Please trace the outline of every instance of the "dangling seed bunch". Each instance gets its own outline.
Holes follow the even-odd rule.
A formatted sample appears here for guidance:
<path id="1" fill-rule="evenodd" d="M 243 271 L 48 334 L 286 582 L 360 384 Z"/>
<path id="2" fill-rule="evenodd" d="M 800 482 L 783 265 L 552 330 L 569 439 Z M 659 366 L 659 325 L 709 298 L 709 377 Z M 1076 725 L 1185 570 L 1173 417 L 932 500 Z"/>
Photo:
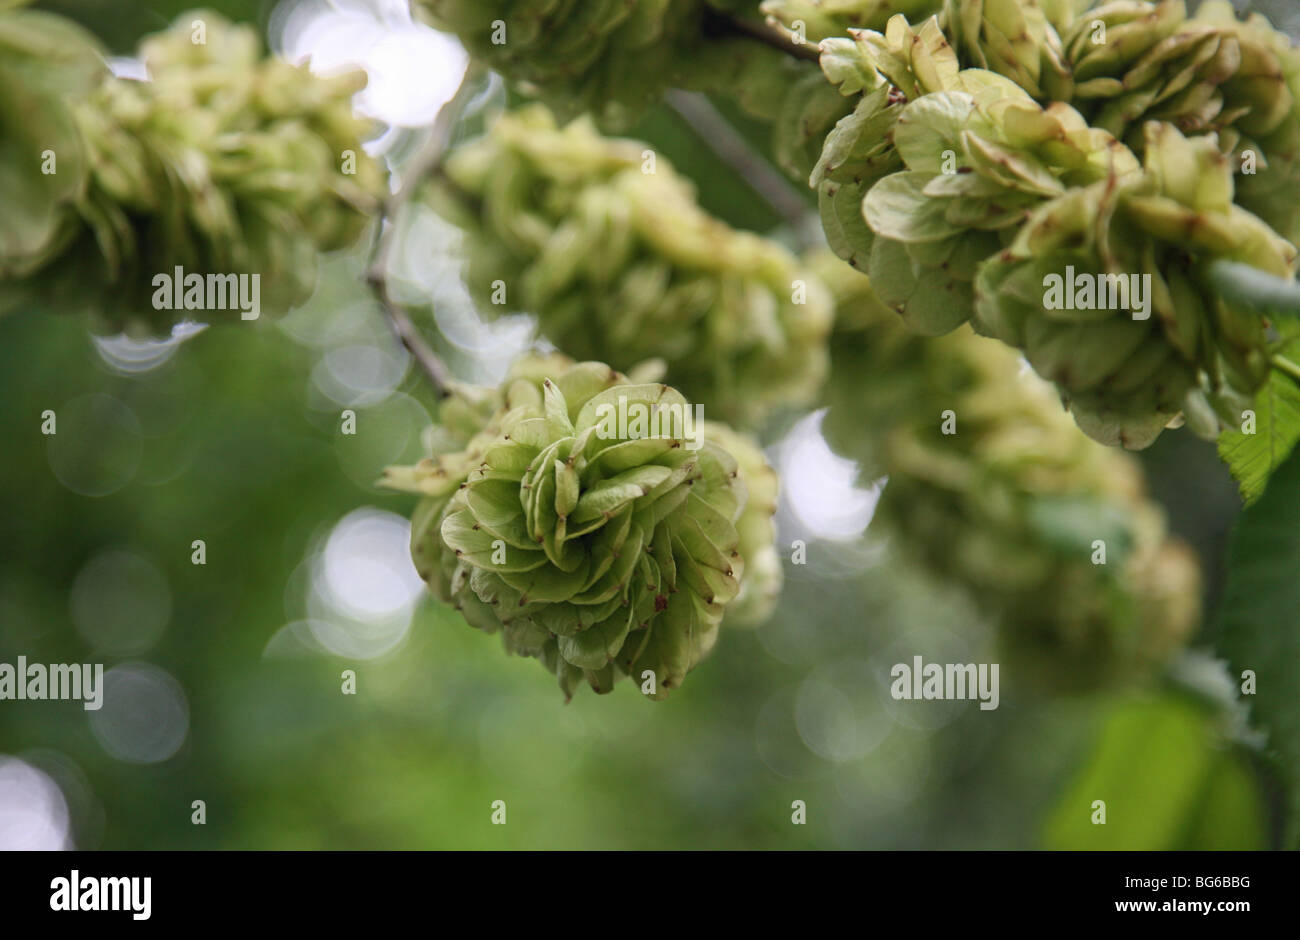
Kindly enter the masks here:
<path id="1" fill-rule="evenodd" d="M 698 36 L 703 4 L 694 0 L 590 0 L 584 3 L 555 3 L 548 0 L 419 0 L 417 5 L 434 27 L 456 34 L 472 54 L 532 92 L 539 93 L 569 117 L 591 110 L 612 123 L 624 123 L 670 87 L 670 75 L 676 68 L 677 50 Z"/>
<path id="2" fill-rule="evenodd" d="M 1239 40 L 1259 24 L 1187 25 L 1181 34 L 1170 4 L 1151 5 L 1150 16 L 1125 19 L 1113 3 L 1077 15 L 1072 5 L 1021 8 L 1016 44 L 994 42 L 1009 21 L 974 18 L 971 10 L 1007 13 L 992 2 L 961 7 L 955 42 L 934 17 L 915 29 L 896 15 L 883 34 L 867 30 L 821 42 L 822 69 L 857 104 L 828 137 L 813 176 L 830 245 L 841 257 L 870 274 L 878 296 L 919 331 L 939 335 L 972 318 L 975 328 L 1022 349 L 1038 373 L 1054 382 L 1082 429 L 1103 443 L 1143 448 L 1183 412 L 1200 416 L 1197 429 L 1211 436 L 1249 401 L 1270 373 L 1265 322 L 1219 297 L 1205 273 L 1215 260 L 1241 261 L 1287 279 L 1294 274 L 1295 248 L 1235 200 L 1233 170 L 1244 134 L 1256 130 L 1279 138 L 1290 108 L 1264 102 L 1284 59 L 1218 51 L 1253 47 Z M 1061 100 L 1042 105 L 1033 98 L 1062 94 L 1095 111 L 1095 92 L 1108 82 L 1101 63 L 1125 59 L 1135 45 L 1153 50 L 1143 70 L 1111 63 L 1135 96 L 1117 112 L 1096 115 L 1101 127 Z M 1082 23 L 1113 15 L 1111 58 L 1089 59 L 1069 29 L 1061 41 L 1054 24 Z M 1203 72 L 1185 68 L 1162 85 L 1154 77 L 1172 60 L 1152 30 L 1171 42 L 1201 35 Z M 1194 121 L 1191 100 L 1174 93 L 1198 78 L 1205 106 Z M 961 68 L 962 53 L 1016 77 L 1030 88 L 990 69 Z M 1053 280 L 1068 281 L 1064 304 L 1048 293 Z M 1140 141 L 1140 158 L 1106 127 Z M 1173 119 L 1194 131 L 1192 137 L 1152 115 Z M 958 8 L 949 4 L 948 21 L 957 22 Z M 1154 25 L 1171 16 L 1172 28 Z"/>
<path id="3" fill-rule="evenodd" d="M 487 136 L 456 151 L 446 161 L 444 181 L 433 190 L 437 208 L 466 231 L 467 279 L 485 311 L 519 309 L 537 314 L 541 332 L 567 353 L 629 369 L 650 358 L 667 362 L 673 381 L 714 415 L 743 425 L 758 423 L 772 408 L 809 404 L 824 378 L 832 308 L 822 286 L 802 270 L 797 258 L 771 240 L 734 230 L 699 208 L 690 185 L 661 158 L 648 166 L 645 145 L 602 137 L 583 119 L 560 129 L 547 111 L 536 106 L 503 116 Z M 507 305 L 500 307 L 491 296 L 504 286 Z"/>
<path id="4" fill-rule="evenodd" d="M 1144 124 L 1151 120 L 1172 123 L 1185 135 L 1216 133 L 1223 152 L 1232 156 L 1238 169 L 1247 152 L 1259 170 L 1246 175 L 1273 191 L 1285 190 L 1294 178 L 1300 120 L 1300 55 L 1287 38 L 1258 14 L 1239 20 L 1228 0 L 1207 0 L 1189 17 L 1185 0 L 917 0 L 908 3 L 877 0 L 765 0 L 763 8 L 773 22 L 790 29 L 801 23 L 801 31 L 810 41 L 854 39 L 858 30 L 885 30 L 887 20 L 898 13 L 915 25 L 933 14 L 963 67 L 990 70 L 1009 78 L 1041 103 L 1061 102 L 1073 105 L 1091 125 L 1106 130 L 1140 154 L 1145 143 Z M 1275 224 L 1268 201 L 1242 194 L 1242 204 L 1265 217 L 1288 237 L 1296 237 L 1291 226 Z M 1289 219 L 1300 200 L 1286 199 Z"/>
<path id="5" fill-rule="evenodd" d="M 1220 258 L 1243 262 L 1285 278 L 1294 271 L 1295 249 L 1258 218 L 1233 203 L 1232 169 L 1211 138 L 1184 138 L 1171 124 L 1147 123 L 1146 167 L 1143 173 L 1074 189 L 1035 210 L 1007 249 L 983 265 L 978 278 L 976 322 L 983 331 L 1021 349 L 1039 374 L 1055 382 L 1084 430 L 1104 443 L 1144 447 L 1184 408 L 1189 415 L 1220 413 L 1225 426 L 1235 423 L 1271 370 L 1264 320 L 1222 299 L 1204 277 L 1208 262 Z M 1129 303 L 1119 310 L 1107 310 L 1100 294 L 1128 295 Z M 1220 428 L 1212 421 L 1201 429 L 1212 437 Z"/>
<path id="6" fill-rule="evenodd" d="M 1300 203 L 1295 191 L 1300 175 L 1300 55 L 1288 38 L 1257 14 L 1239 20 L 1229 0 L 1207 0 L 1189 17 L 1185 0 L 1125 0 L 1091 4 L 1083 0 L 1052 3 L 991 0 L 970 3 L 945 0 L 946 29 L 965 64 L 994 70 L 1016 81 L 1040 101 L 1057 100 L 1073 104 L 1091 124 L 1114 134 L 1141 156 L 1146 144 L 1146 124 L 1152 121 L 1170 123 L 1186 136 L 1216 135 L 1217 145 L 1242 175 L 1238 202 L 1294 241 L 1300 234 L 1296 226 Z"/>
<path id="7" fill-rule="evenodd" d="M 473 627 L 503 636 L 507 651 L 539 659 L 556 677 L 567 698 L 584 681 L 601 694 L 626 674 L 656 701 L 669 695 L 713 647 L 721 624 L 750 623 L 768 613 L 781 575 L 771 546 L 774 479 L 756 446 L 727 429 L 695 420 L 695 410 L 677 391 L 662 384 L 637 384 L 602 363 L 573 363 L 557 355 L 527 357 L 516 364 L 496 395 L 461 389 L 445 406 L 435 455 L 415 466 L 390 470 L 385 484 L 423 495 L 412 520 L 412 553 L 417 569 L 436 594 L 456 606 Z"/>
<path id="8" fill-rule="evenodd" d="M 61 232 L 37 267 L 26 265 L 29 280 L 4 285 L 5 306 L 22 304 L 91 311 L 102 330 L 159 334 L 184 317 L 242 317 L 241 309 L 176 310 L 174 302 L 157 304 L 155 276 L 181 268 L 186 275 L 259 275 L 259 308 L 275 314 L 307 298 L 314 284 L 316 253 L 349 246 L 365 227 L 383 190 L 382 173 L 360 147 L 370 125 L 352 115 L 351 97 L 366 81 L 362 72 L 324 79 L 280 59 L 263 57 L 253 28 L 230 24 L 213 12 L 183 15 L 172 29 L 146 39 L 139 50 L 149 81 L 107 77 L 90 94 L 66 99 L 90 168 Z M 202 43 L 193 34 L 195 19 L 203 23 Z"/>
<path id="9" fill-rule="evenodd" d="M 1055 687 L 1082 688 L 1129 677 L 1165 662 L 1189 637 L 1199 620 L 1199 571 L 1190 551 L 1167 535 L 1161 510 L 1144 496 L 1140 466 L 1134 458 L 1086 439 L 1056 403 L 1050 386 L 1019 367 L 1013 352 L 964 328 L 934 340 L 915 336 L 874 296 L 869 279 L 823 255 L 814 265 L 837 296 L 836 364 L 827 391 L 824 432 L 836 451 L 860 461 L 868 477 L 889 477 L 875 516 L 904 554 L 923 562 L 937 577 L 964 585 L 997 622 L 1004 656 L 1027 667 L 1016 674 L 1042 677 Z"/>
<path id="10" fill-rule="evenodd" d="M 801 61 L 745 36 L 737 21 L 756 29 L 763 24 L 752 0 L 587 0 L 557 4 L 546 0 L 419 0 L 416 6 L 435 27 L 455 33 L 476 58 L 499 72 L 526 96 L 543 101 L 564 123 L 586 113 L 605 131 L 624 131 L 671 88 L 705 92 L 729 98 L 752 116 L 775 123 L 772 141 L 775 160 L 795 177 L 806 177 L 820 150 L 822 138 L 844 111 L 844 101 L 819 77 L 815 63 Z"/>
<path id="11" fill-rule="evenodd" d="M 0 204 L 4 218 L 0 226 L 0 278 L 23 277 L 40 268 L 64 246 L 71 231 L 72 205 L 83 195 L 89 170 L 87 157 L 70 103 L 91 93 L 108 73 L 98 41 L 73 23 L 54 14 L 7 4 L 0 11 L 0 85 L 7 105 L 0 109 Z"/>
<path id="12" fill-rule="evenodd" d="M 588 0 L 558 3 L 548 0 L 418 0 L 416 7 L 434 27 L 456 34 L 471 54 L 510 79 L 526 93 L 541 97 L 566 120 L 587 112 L 608 128 L 624 128 L 670 87 L 690 87 L 735 69 L 752 78 L 770 69 L 754 69 L 753 58 L 742 51 L 748 47 L 722 34 L 718 13 L 743 12 L 747 0 Z M 769 62 L 780 61 L 778 55 L 761 57 Z"/>

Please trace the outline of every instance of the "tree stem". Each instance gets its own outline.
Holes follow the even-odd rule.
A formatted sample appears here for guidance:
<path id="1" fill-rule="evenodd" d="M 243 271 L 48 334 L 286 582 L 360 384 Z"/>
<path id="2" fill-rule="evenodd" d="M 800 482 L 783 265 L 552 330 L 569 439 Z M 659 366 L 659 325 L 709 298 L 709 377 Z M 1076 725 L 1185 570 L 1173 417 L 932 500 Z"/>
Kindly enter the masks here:
<path id="1" fill-rule="evenodd" d="M 760 42 L 786 54 L 805 61 L 818 62 L 821 57 L 817 44 L 797 41 L 770 26 L 733 14 L 719 16 L 729 31 L 753 40 Z"/>
<path id="2" fill-rule="evenodd" d="M 397 338 L 407 350 L 439 396 L 448 396 L 453 378 L 450 371 L 437 353 L 426 341 L 403 307 L 392 298 L 388 283 L 388 261 L 397 228 L 396 221 L 401 211 L 412 199 L 422 183 L 439 168 L 447 150 L 456 121 L 474 92 L 474 87 L 482 73 L 481 67 L 470 63 L 455 94 L 440 110 L 424 146 L 411 161 L 412 167 L 396 191 L 386 199 L 376 224 L 376 235 L 366 276 L 367 282 Z"/>
<path id="3" fill-rule="evenodd" d="M 439 396 L 444 397 L 449 396 L 452 377 L 448 369 L 436 352 L 430 347 L 404 309 L 393 300 L 388 289 L 386 277 L 372 265 L 367 274 L 367 281 L 382 309 L 395 335 L 407 350 Z M 380 225 L 392 225 L 382 221 Z"/>
<path id="4" fill-rule="evenodd" d="M 1288 358 L 1279 354 L 1276 354 L 1271 357 L 1271 361 L 1274 367 L 1286 374 L 1298 382 L 1300 382 L 1300 365 L 1294 362 Z"/>
<path id="5" fill-rule="evenodd" d="M 1208 268 L 1208 277 L 1223 298 L 1251 310 L 1274 318 L 1278 316 L 1300 316 L 1300 286 L 1294 281 L 1281 278 L 1247 264 L 1220 259 L 1210 264 Z"/>
<path id="6" fill-rule="evenodd" d="M 805 235 L 811 210 L 787 179 L 750 146 L 749 142 L 739 133 L 704 95 L 675 89 L 667 92 L 666 103 L 687 125 L 699 140 L 704 144 L 724 163 L 733 170 L 790 225 L 801 238 Z"/>

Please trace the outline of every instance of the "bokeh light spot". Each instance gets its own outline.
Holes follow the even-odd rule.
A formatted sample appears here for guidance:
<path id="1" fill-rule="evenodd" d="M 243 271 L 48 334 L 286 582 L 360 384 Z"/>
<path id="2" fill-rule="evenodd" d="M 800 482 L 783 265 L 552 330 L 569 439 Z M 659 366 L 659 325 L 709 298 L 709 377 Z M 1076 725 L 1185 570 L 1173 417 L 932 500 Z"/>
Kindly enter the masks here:
<path id="1" fill-rule="evenodd" d="M 60 789 L 49 776 L 22 760 L 6 755 L 0 755 L 0 851 L 55 851 L 71 848 L 68 806 Z"/>
<path id="2" fill-rule="evenodd" d="M 109 669 L 103 676 L 103 701 L 101 709 L 87 712 L 93 735 L 108 754 L 124 762 L 146 764 L 164 761 L 176 754 L 186 739 L 189 726 L 189 707 L 183 688 L 169 673 L 151 664 L 129 663 Z"/>
<path id="3" fill-rule="evenodd" d="M 812 537 L 845 541 L 859 538 L 871 521 L 882 488 L 880 484 L 865 489 L 856 485 L 858 465 L 833 453 L 820 431 L 825 410 L 807 416 L 795 425 L 780 447 L 779 467 L 782 480 L 783 502 L 791 510 L 796 524 Z"/>
<path id="4" fill-rule="evenodd" d="M 171 613 L 171 593 L 165 578 L 157 568 L 145 558 L 125 550 L 113 549 L 95 556 L 80 571 L 73 585 L 70 598 L 71 614 L 78 633 L 94 650 L 116 656 L 137 655 L 152 647 L 164 633 Z"/>
<path id="5" fill-rule="evenodd" d="M 140 422 L 130 408 L 110 395 L 96 393 L 71 400 L 56 409 L 56 433 L 48 437 L 47 456 L 50 467 L 56 478 L 71 491 L 83 496 L 100 497 L 116 492 L 130 482 L 139 468 L 143 446 Z"/>

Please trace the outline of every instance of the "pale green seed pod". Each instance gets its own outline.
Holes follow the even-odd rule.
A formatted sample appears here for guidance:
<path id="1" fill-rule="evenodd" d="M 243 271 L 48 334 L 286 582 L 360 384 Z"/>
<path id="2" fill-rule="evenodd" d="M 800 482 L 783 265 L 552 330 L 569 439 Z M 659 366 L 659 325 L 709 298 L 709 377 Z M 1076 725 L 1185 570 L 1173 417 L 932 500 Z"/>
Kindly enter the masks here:
<path id="1" fill-rule="evenodd" d="M 852 105 L 852 110 L 829 131 L 808 182 L 817 192 L 821 221 L 830 246 L 837 255 L 864 273 L 868 268 L 876 238 L 863 216 L 862 207 L 864 196 L 876 181 L 903 168 L 894 140 L 895 126 L 906 102 L 929 91 L 945 90 L 957 81 L 955 58 L 935 20 L 927 21 L 918 32 L 911 29 L 903 16 L 894 16 L 884 34 L 859 29 L 849 38 L 828 38 L 820 44 L 820 65 L 825 76 Z"/>
<path id="2" fill-rule="evenodd" d="M 1110 132 L 1141 156 L 1145 141 L 1145 125 L 1152 120 L 1172 124 L 1187 136 L 1215 134 L 1219 146 L 1242 174 L 1238 200 L 1291 240 L 1300 237 L 1297 155 L 1300 151 L 1300 53 L 1290 39 L 1257 13 L 1241 20 L 1229 0 L 1207 0 L 1189 17 L 1185 0 L 1117 0 L 1089 5 L 1085 0 L 1037 0 L 956 2 L 947 0 L 944 22 L 965 64 L 990 68 L 1017 81 L 1040 101 L 1068 101 L 1094 126 Z M 1003 40 L 1021 20 L 1025 26 L 1020 44 Z M 1002 5 L 999 27 L 990 31 L 988 11 Z M 1042 67 L 1037 75 L 1032 65 L 1034 47 L 1041 51 Z M 977 33 L 971 23 L 980 12 L 985 32 Z"/>
<path id="3" fill-rule="evenodd" d="M 1152 120 L 1170 122 L 1186 134 L 1217 133 L 1225 152 L 1234 152 L 1243 136 L 1255 137 L 1271 133 L 1290 112 L 1294 103 L 1280 63 L 1291 45 L 1259 17 L 1246 24 L 1238 20 L 1229 3 L 1205 3 L 1195 17 L 1189 18 L 1183 0 L 1108 3 L 1080 14 L 1064 35 L 1066 58 L 1074 74 L 1073 102 L 1097 125 L 1106 128 L 1140 151 L 1144 124 Z"/>
<path id="4" fill-rule="evenodd" d="M 566 121 L 587 112 L 606 128 L 624 129 L 671 87 L 697 87 L 726 75 L 734 79 L 743 71 L 750 78 L 780 74 L 780 67 L 768 68 L 781 57 L 768 49 L 767 63 L 755 73 L 745 46 L 722 37 L 712 17 L 715 11 L 744 10 L 745 0 L 584 0 L 580 3 L 556 3 L 551 0 L 418 0 L 414 8 L 435 27 L 456 34 L 473 56 L 499 72 L 528 96 L 542 99 Z"/>
<path id="5" fill-rule="evenodd" d="M 776 548 L 774 516 L 776 512 L 780 486 L 778 476 L 755 441 L 719 422 L 706 422 L 704 435 L 735 457 L 740 481 L 744 484 L 747 495 L 742 511 L 735 523 L 738 536 L 738 550 L 746 565 L 738 595 L 728 608 L 725 621 L 727 626 L 750 627 L 759 625 L 771 616 L 779 599 L 784 579 L 782 563 Z"/>
<path id="6" fill-rule="evenodd" d="M 508 652 L 536 658 L 555 674 L 567 698 L 584 679 L 598 694 L 610 691 L 618 678 L 627 674 L 652 699 L 665 699 L 714 646 L 720 626 L 738 604 L 742 623 L 769 612 L 773 593 L 771 516 L 776 485 L 756 446 L 717 424 L 695 422 L 695 410 L 676 390 L 661 384 L 637 384 L 602 363 L 573 363 L 559 355 L 526 357 L 516 364 L 496 395 L 467 400 L 463 390 L 444 407 L 444 419 L 459 429 L 444 440 L 465 440 L 464 450 L 439 453 L 414 467 L 391 470 L 385 484 L 424 495 L 412 518 L 412 554 L 417 569 L 440 598 L 455 605 L 473 627 L 502 635 Z M 466 436 L 465 430 L 492 400 L 497 405 L 478 431 Z M 750 557 L 757 563 L 758 579 L 747 585 Z"/>
<path id="7" fill-rule="evenodd" d="M 433 195 L 437 209 L 466 230 L 467 280 L 486 314 L 518 310 L 536 314 L 542 334 L 570 355 L 610 362 L 627 370 L 648 359 L 664 360 L 675 382 L 712 415 L 746 427 L 758 424 L 777 408 L 797 408 L 812 402 L 825 374 L 831 311 L 828 295 L 790 252 L 771 240 L 732 229 L 698 207 L 692 186 L 661 157 L 647 158 L 645 144 L 601 137 L 585 119 L 560 128 L 544 108 L 536 106 L 504 115 L 486 136 L 452 153 Z"/>
<path id="8" fill-rule="evenodd" d="M 1209 0 L 1200 6 L 1192 22 L 1221 30 L 1239 40 L 1243 53 L 1243 64 L 1238 74 L 1228 83 L 1227 94 L 1240 101 L 1260 101 L 1259 113 L 1244 114 L 1235 124 L 1236 135 L 1221 132 L 1221 149 L 1232 154 L 1237 175 L 1237 203 L 1266 220 L 1274 229 L 1294 243 L 1300 243 L 1300 51 L 1289 37 L 1273 27 L 1264 17 L 1254 13 L 1242 22 L 1228 3 Z M 1275 82 L 1280 71 L 1282 86 Z M 1281 114 L 1281 104 L 1289 105 Z"/>
<path id="9" fill-rule="evenodd" d="M 1050 17 L 1050 12 L 1040 0 L 945 0 L 943 21 L 946 33 L 960 52 L 964 63 L 972 67 L 989 69 L 1010 78 L 1033 97 L 1043 100 L 1070 100 L 1074 80 L 1064 57 L 1062 42 Z"/>
<path id="10" fill-rule="evenodd" d="M 1241 176 L 1237 200 L 1294 242 L 1300 234 L 1300 49 L 1258 13 L 1241 20 L 1228 0 L 1207 0 L 1189 17 L 1185 0 L 960 0 L 943 0 L 941 11 L 922 3 L 906 9 L 865 0 L 828 4 L 770 0 L 770 14 L 788 28 L 798 20 L 822 42 L 823 67 L 833 84 L 872 67 L 885 74 L 907 100 L 933 88 L 917 87 L 915 70 L 905 62 L 875 62 L 888 42 L 863 36 L 862 27 L 918 37 L 927 27 L 949 44 L 960 66 L 991 70 L 1011 79 L 1042 104 L 1069 103 L 1092 126 L 1110 133 L 1141 157 L 1147 121 L 1171 123 L 1187 136 L 1213 134 Z M 882 25 L 884 11 L 901 14 L 914 25 Z M 843 258 L 862 256 L 860 245 L 850 256 L 837 247 Z M 887 58 L 897 60 L 898 44 Z"/>
<path id="11" fill-rule="evenodd" d="M 174 309 L 175 294 L 154 281 L 181 268 L 186 280 L 258 275 L 258 316 L 279 314 L 308 297 L 313 289 L 317 253 L 349 246 L 369 223 L 384 191 L 384 174 L 361 147 L 372 126 L 352 114 L 351 98 L 366 82 L 362 73 L 317 78 L 304 67 L 262 56 L 256 32 L 251 26 L 230 24 L 215 12 L 186 13 L 171 29 L 143 40 L 139 53 L 151 79 L 143 82 L 107 77 L 91 93 L 70 103 L 80 141 L 92 168 L 74 206 L 80 223 L 65 241 L 64 250 L 26 282 L 7 284 L 7 293 L 53 309 L 91 312 L 97 330 L 162 335 L 181 319 L 238 320 L 246 312 L 230 299 L 214 309 L 206 292 L 196 309 Z M 204 22 L 205 43 L 193 42 L 191 22 Z"/>
<path id="12" fill-rule="evenodd" d="M 940 336 L 973 315 L 973 285 L 978 265 L 1008 240 L 1033 207 L 1073 186 L 1137 171 L 1137 161 L 1127 149 L 1106 132 L 1092 128 L 1069 105 L 1057 104 L 1044 108 L 1013 81 L 986 69 L 960 69 L 957 56 L 932 18 L 917 32 L 896 16 L 885 34 L 857 33 L 850 47 L 833 39 L 824 44 L 824 53 L 847 61 L 855 56 L 890 80 L 865 93 L 857 111 L 829 136 L 814 181 L 821 184 L 824 223 L 831 246 L 855 267 L 870 273 L 878 296 L 920 332 Z M 890 104 L 892 90 L 908 95 L 907 104 Z"/>
<path id="13" fill-rule="evenodd" d="M 859 462 L 868 481 L 888 477 L 874 520 L 902 555 L 920 562 L 940 580 L 964 586 L 995 622 L 1008 676 L 1023 684 L 1041 683 L 1052 690 L 1089 688 L 1122 681 L 1159 667 L 1188 640 L 1200 617 L 1200 573 L 1193 554 L 1166 533 L 1162 513 L 1144 494 L 1140 465 L 1133 457 L 1088 440 L 1061 409 L 1052 388 L 1022 367 L 1014 351 L 963 328 L 940 338 L 922 338 L 911 332 L 874 296 L 869 279 L 823 255 L 810 261 L 837 298 L 837 329 L 833 343 L 835 366 L 828 386 L 823 431 L 834 450 Z"/>
<path id="14" fill-rule="evenodd" d="M 1271 368 L 1263 319 L 1224 301 L 1205 278 L 1206 267 L 1219 258 L 1247 263 L 1282 277 L 1292 277 L 1297 251 L 1259 219 L 1234 204 L 1231 168 L 1210 137 L 1186 138 L 1170 125 L 1148 123 L 1145 172 L 1076 188 L 1036 209 L 1007 249 L 983 265 L 976 283 L 977 326 L 983 331 L 1021 349 L 1039 374 L 1055 382 L 1085 432 L 1104 443 L 1144 448 L 1181 412 L 1189 392 L 1250 397 L 1266 380 Z"/>
<path id="15" fill-rule="evenodd" d="M 844 87 L 862 92 L 858 111 L 829 135 L 814 180 L 820 182 L 827 240 L 841 257 L 870 274 L 876 296 L 922 334 L 942 335 L 974 317 L 976 329 L 1022 349 L 1037 372 L 1056 383 L 1082 429 L 1104 443 L 1144 448 L 1198 396 L 1207 396 L 1210 411 L 1254 394 L 1270 371 L 1262 319 L 1225 303 L 1203 279 L 1205 266 L 1218 259 L 1242 261 L 1287 278 L 1294 270 L 1295 250 L 1256 216 L 1233 204 L 1232 165 L 1212 133 L 1186 138 L 1170 125 L 1149 121 L 1143 125 L 1142 162 L 1120 141 L 1062 102 L 1043 106 L 1013 81 L 989 70 L 964 69 L 933 18 L 916 31 L 897 16 L 882 34 L 864 31 L 822 43 L 824 69 Z M 1114 299 L 1054 302 L 1048 288 L 1050 278 L 1074 280 L 1076 274 L 1111 289 Z M 852 210 L 866 178 L 859 222 Z M 909 98 L 901 107 L 889 102 L 895 93 Z"/>

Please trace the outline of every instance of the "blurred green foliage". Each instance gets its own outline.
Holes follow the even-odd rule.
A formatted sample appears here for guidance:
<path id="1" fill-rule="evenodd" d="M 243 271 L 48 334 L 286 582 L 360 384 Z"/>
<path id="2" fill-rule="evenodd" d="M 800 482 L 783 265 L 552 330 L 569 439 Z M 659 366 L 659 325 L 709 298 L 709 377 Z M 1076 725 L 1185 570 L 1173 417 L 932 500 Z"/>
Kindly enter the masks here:
<path id="1" fill-rule="evenodd" d="M 1095 751 L 1047 822 L 1047 844 L 1054 848 L 1130 850 L 1159 846 L 1180 849 L 1228 849 L 1263 846 L 1266 840 L 1250 767 L 1235 754 L 1206 744 L 1214 740 L 1214 714 L 1202 704 L 1171 696 L 1161 698 L 1128 700 L 1113 705 L 1104 717 Z"/>
<path id="2" fill-rule="evenodd" d="M 1295 693 L 1300 686 L 1300 633 L 1297 622 L 1300 609 L 1300 481 L 1300 454 L 1294 453 L 1274 475 L 1262 497 L 1245 512 L 1232 540 L 1229 571 L 1221 614 L 1222 645 L 1230 657 L 1235 675 L 1244 676 L 1247 669 L 1254 674 L 1253 717 L 1269 731 L 1269 751 L 1277 758 L 1290 790 L 1287 845 L 1300 847 L 1300 704 Z"/>

